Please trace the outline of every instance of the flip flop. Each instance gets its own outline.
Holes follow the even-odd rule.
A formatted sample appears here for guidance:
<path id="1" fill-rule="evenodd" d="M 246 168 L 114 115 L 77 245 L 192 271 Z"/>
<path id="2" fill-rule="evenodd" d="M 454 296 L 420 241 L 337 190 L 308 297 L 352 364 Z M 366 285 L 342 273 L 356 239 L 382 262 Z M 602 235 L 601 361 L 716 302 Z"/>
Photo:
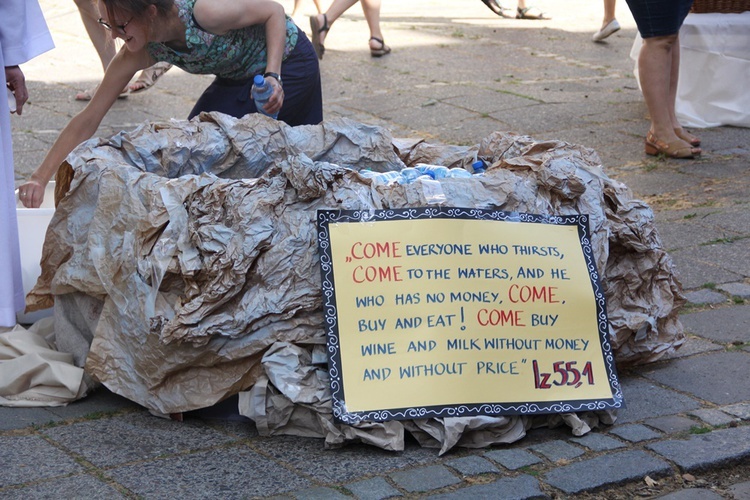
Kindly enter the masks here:
<path id="1" fill-rule="evenodd" d="M 325 13 L 321 13 L 324 19 L 324 25 L 321 27 L 317 19 L 317 15 L 309 17 L 310 24 L 312 35 L 312 43 L 319 60 L 322 60 L 325 50 L 325 48 L 320 40 L 320 34 L 329 31 L 330 27 Z"/>
<path id="2" fill-rule="evenodd" d="M 92 98 L 98 87 L 98 84 L 94 87 L 80 92 L 75 95 L 75 101 L 90 101 Z M 122 91 L 118 97 L 118 99 L 124 99 L 128 97 L 129 91 L 127 88 Z"/>
<path id="3" fill-rule="evenodd" d="M 496 0 L 482 0 L 483 3 L 493 12 L 499 16 L 505 18 L 515 18 L 515 13 L 512 8 L 506 7 L 501 4 Z"/>
<path id="4" fill-rule="evenodd" d="M 372 37 L 368 40 L 372 41 L 373 40 L 380 44 L 381 47 L 376 49 L 370 48 L 371 56 L 374 57 L 381 57 L 390 53 L 392 49 L 386 45 L 382 39 L 376 37 Z"/>
<path id="5" fill-rule="evenodd" d="M 153 87 L 159 78 L 167 72 L 172 66 L 170 63 L 164 62 L 158 62 L 152 66 L 143 70 L 134 83 L 129 86 L 130 92 L 132 94 L 136 94 L 141 93 Z M 140 88 L 133 89 L 133 87 L 138 84 L 144 85 Z"/>
<path id="6" fill-rule="evenodd" d="M 546 20 L 550 18 L 545 15 L 541 10 L 533 6 L 522 8 L 517 8 L 516 20 L 517 19 Z"/>

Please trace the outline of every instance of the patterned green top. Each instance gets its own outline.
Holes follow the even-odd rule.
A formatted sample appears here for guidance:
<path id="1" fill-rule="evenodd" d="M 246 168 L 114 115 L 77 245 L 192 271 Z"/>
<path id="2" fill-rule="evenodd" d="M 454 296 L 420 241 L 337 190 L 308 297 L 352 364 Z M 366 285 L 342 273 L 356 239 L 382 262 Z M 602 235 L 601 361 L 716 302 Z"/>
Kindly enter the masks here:
<path id="1" fill-rule="evenodd" d="M 167 61 L 192 74 L 211 74 L 228 79 L 239 80 L 250 78 L 265 71 L 267 54 L 264 25 L 255 25 L 242 29 L 233 30 L 224 35 L 215 35 L 204 31 L 195 20 L 193 11 L 196 0 L 175 0 L 179 16 L 186 27 L 186 41 L 189 52 L 179 52 L 162 43 L 150 42 L 147 47 L 148 54 L 156 61 Z M 287 15 L 287 28 L 285 48 L 283 58 L 284 60 L 294 48 L 298 39 L 298 28 Z"/>

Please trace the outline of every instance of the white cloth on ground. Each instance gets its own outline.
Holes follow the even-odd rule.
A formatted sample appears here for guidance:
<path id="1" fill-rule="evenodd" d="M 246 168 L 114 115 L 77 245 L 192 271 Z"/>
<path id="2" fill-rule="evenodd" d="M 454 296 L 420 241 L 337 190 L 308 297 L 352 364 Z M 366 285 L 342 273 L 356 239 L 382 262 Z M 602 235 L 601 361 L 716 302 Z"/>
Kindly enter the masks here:
<path id="1" fill-rule="evenodd" d="M 73 355 L 58 351 L 54 343 L 53 319 L 49 317 L 37 322 L 27 330 L 17 324 L 12 330 L 0 334 L 0 406 L 23 407 L 42 407 L 63 406 L 85 395 L 88 389 L 83 369 L 73 364 Z"/>

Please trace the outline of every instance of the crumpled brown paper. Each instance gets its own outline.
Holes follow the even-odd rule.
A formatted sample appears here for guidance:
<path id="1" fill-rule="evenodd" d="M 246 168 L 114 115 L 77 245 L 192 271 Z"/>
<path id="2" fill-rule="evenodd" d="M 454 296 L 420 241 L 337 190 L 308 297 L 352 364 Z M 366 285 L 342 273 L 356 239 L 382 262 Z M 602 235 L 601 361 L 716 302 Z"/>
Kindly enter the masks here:
<path id="1" fill-rule="evenodd" d="M 455 445 L 477 447 L 521 438 L 529 423 L 522 417 L 476 418 L 364 425 L 355 429 L 332 421 L 323 367 L 308 365 L 306 354 L 294 353 L 295 346 L 308 349 L 325 344 L 315 219 L 318 208 L 371 209 L 425 206 L 436 199 L 418 184 L 383 186 L 357 174 L 358 170 L 388 171 L 421 162 L 458 166 L 469 165 L 477 154 L 492 164 L 484 176 L 473 178 L 470 191 L 456 179 L 443 179 L 438 186 L 444 205 L 546 214 L 589 214 L 593 249 L 607 299 L 613 351 L 620 365 L 654 361 L 685 341 L 676 313 L 685 300 L 654 226 L 652 211 L 623 185 L 606 176 L 594 151 L 559 141 L 536 142 L 529 137 L 496 132 L 472 147 L 435 145 L 416 140 L 394 140 L 384 129 L 341 119 L 314 126 L 291 127 L 255 114 L 240 120 L 212 112 L 190 122 L 147 123 L 132 132 L 83 143 L 67 158 L 75 175 L 50 224 L 43 252 L 42 275 L 27 299 L 30 309 L 47 307 L 56 299 L 56 314 L 64 319 L 85 315 L 59 331 L 92 341 L 84 369 L 108 388 L 159 413 L 170 414 L 206 407 L 243 390 L 243 413 L 252 414 L 262 432 L 325 436 L 328 446 L 359 439 L 387 449 L 402 449 L 403 429 L 446 450 Z M 567 417 L 562 420 L 582 434 L 611 415 L 584 419 Z M 74 304 L 92 302 L 82 313 Z"/>

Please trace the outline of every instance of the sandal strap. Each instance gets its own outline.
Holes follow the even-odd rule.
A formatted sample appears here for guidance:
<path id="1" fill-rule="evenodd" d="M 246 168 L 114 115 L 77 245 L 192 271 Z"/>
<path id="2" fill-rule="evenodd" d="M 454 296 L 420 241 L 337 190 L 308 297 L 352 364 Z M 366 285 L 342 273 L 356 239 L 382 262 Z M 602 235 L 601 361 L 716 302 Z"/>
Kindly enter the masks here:
<path id="1" fill-rule="evenodd" d="M 368 41 L 370 40 L 374 40 L 375 41 L 381 45 L 381 48 L 385 48 L 385 45 L 384 40 L 377 37 L 372 36 Z"/>
<path id="2" fill-rule="evenodd" d="M 328 23 L 328 21 L 326 13 L 322 13 L 324 20 L 323 26 L 318 30 L 319 33 L 326 32 L 330 31 L 330 26 Z"/>

